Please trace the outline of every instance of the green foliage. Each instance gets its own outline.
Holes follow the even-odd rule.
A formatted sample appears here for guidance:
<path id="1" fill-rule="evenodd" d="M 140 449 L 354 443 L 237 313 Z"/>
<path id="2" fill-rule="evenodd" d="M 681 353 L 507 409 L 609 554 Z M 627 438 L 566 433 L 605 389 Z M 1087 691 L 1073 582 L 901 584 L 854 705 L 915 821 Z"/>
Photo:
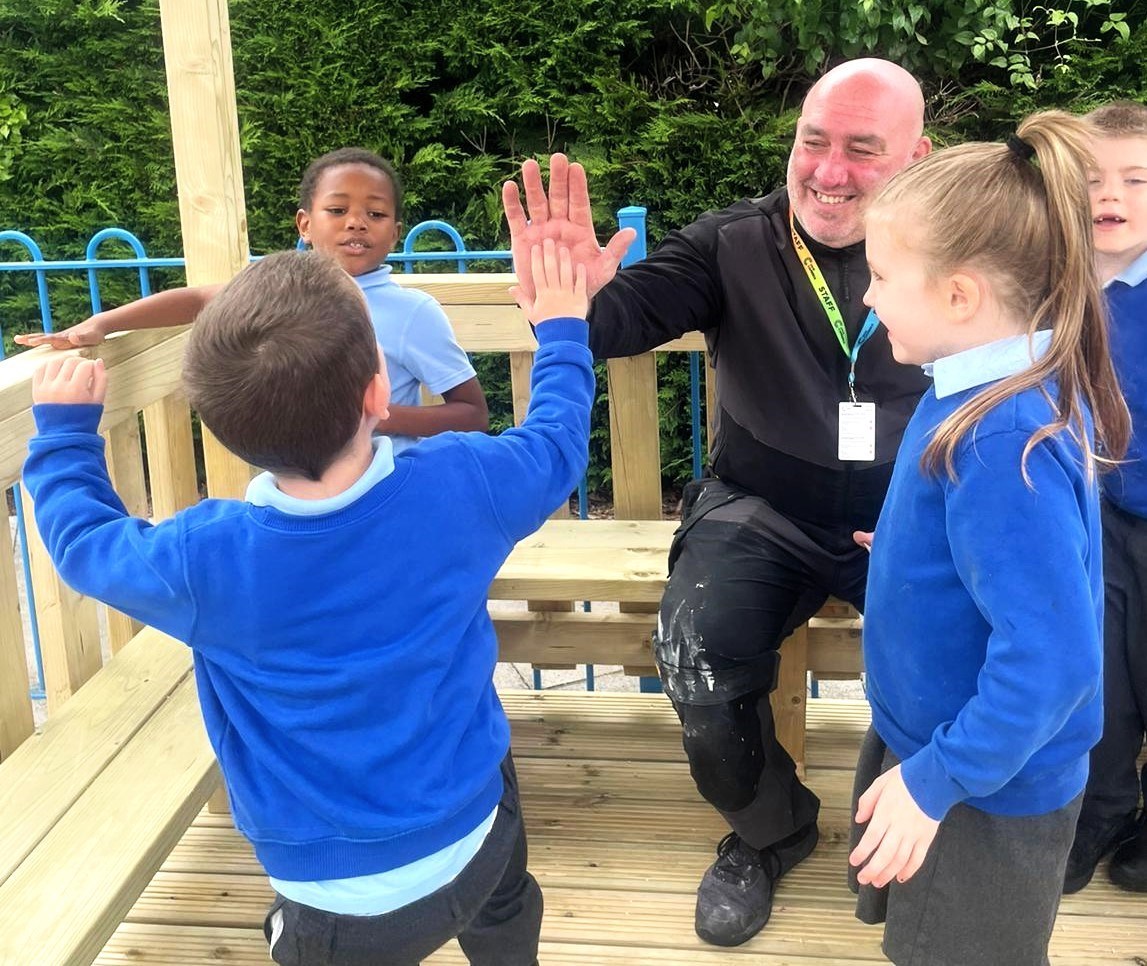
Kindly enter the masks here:
<path id="1" fill-rule="evenodd" d="M 649 208 L 650 243 L 707 210 L 781 184 L 797 106 L 816 74 L 842 57 L 875 54 L 903 62 L 923 79 L 929 99 L 929 132 L 939 144 L 1006 133 L 1021 114 L 1040 106 L 1084 107 L 1114 95 L 1144 98 L 1144 0 L 1060 0 L 1052 7 L 998 0 L 897 3 L 881 0 L 588 0 L 563 5 L 537 0 L 476 4 L 454 0 L 400 0 L 387 4 L 332 4 L 327 0 L 232 0 L 229 5 L 251 249 L 259 253 L 293 245 L 297 182 L 308 161 L 331 148 L 360 143 L 397 163 L 407 187 L 407 225 L 432 216 L 453 222 L 472 248 L 505 248 L 499 188 L 525 157 L 565 150 L 588 167 L 601 235 L 611 230 L 618 207 L 636 203 Z M 94 231 L 116 223 L 136 232 L 153 255 L 181 252 L 158 0 L 4 0 L 0 13 L 0 223 L 32 234 L 51 258 L 77 257 Z M 670 483 L 690 475 L 687 360 L 660 359 L 664 467 Z M 0 274 L 0 319 L 6 334 L 39 326 L 33 281 Z M 77 321 L 89 312 L 84 278 L 53 276 L 49 282 L 58 327 Z M 505 360 L 480 358 L 477 363 L 497 428 L 509 423 L 511 407 Z M 594 410 L 592 486 L 608 484 L 608 417 L 601 403 Z M 134 277 L 105 279 L 104 303 L 111 306 L 136 296 Z M 180 273 L 165 273 L 153 284 L 180 284 Z M 442 248 L 442 238 L 427 237 L 418 247 Z M 4 245 L 0 258 L 22 257 Z"/>
<path id="2" fill-rule="evenodd" d="M 742 63 L 758 63 L 764 76 L 817 74 L 835 60 L 879 53 L 918 74 L 967 81 L 973 76 L 1035 91 L 1050 73 L 1070 72 L 1081 51 L 1131 37 L 1130 13 L 1113 9 L 1113 0 L 1059 0 L 1059 7 L 1009 0 L 919 0 L 905 4 L 880 0 L 781 0 L 764 4 L 756 0 L 716 0 L 706 8 L 706 26 L 726 25 L 737 31 L 732 52 Z"/>

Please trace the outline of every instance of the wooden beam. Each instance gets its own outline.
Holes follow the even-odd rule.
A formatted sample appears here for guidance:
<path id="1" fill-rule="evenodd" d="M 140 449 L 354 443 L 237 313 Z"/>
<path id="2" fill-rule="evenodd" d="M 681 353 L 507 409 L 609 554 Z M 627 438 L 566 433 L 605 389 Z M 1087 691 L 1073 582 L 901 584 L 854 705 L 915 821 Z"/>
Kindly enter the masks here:
<path id="1" fill-rule="evenodd" d="M 102 660 L 98 615 L 95 600 L 81 595 L 65 584 L 55 570 L 35 522 L 34 505 L 26 489 L 21 488 L 20 495 L 26 522 L 27 541 L 44 673 L 44 686 L 49 714 L 54 713 L 87 681 L 101 668 Z"/>
<path id="2" fill-rule="evenodd" d="M 248 263 L 249 251 L 227 0 L 161 0 L 160 5 L 182 233 L 189 285 L 226 282 Z M 214 496 L 241 498 L 251 475 L 247 465 L 227 451 L 204 430 L 204 452 L 209 492 Z"/>
<path id="3" fill-rule="evenodd" d="M 809 641 L 807 625 L 800 625 L 783 643 L 780 651 L 781 661 L 776 688 L 770 695 L 777 739 L 794 760 L 798 775 L 803 779 L 805 775 L 805 723 Z"/>
<path id="4" fill-rule="evenodd" d="M 223 0 L 161 0 L 160 7 L 183 241 L 189 285 L 226 282 L 248 263 L 247 227 L 227 3 Z"/>
<path id="5" fill-rule="evenodd" d="M 638 356 L 609 360 L 607 364 L 610 405 L 611 457 L 615 514 L 618 519 L 636 519 L 657 520 L 661 519 L 661 489 L 656 360 L 654 353 L 646 353 Z"/>
<path id="6" fill-rule="evenodd" d="M 110 476 L 114 487 L 129 513 L 135 517 L 148 518 L 148 504 L 139 421 L 138 417 L 121 422 L 106 433 L 106 457 Z M 116 653 L 142 630 L 143 625 L 128 616 L 108 607 L 107 612 L 108 639 L 112 653 Z"/>
<path id="7" fill-rule="evenodd" d="M 153 517 L 159 521 L 198 501 L 197 478 L 190 410 L 182 393 L 174 393 L 143 409 Z"/>
<path id="8" fill-rule="evenodd" d="M 57 713 L 50 715 L 41 730 L 22 744 L 0 768 L 0 872 L 0 884 L 7 879 L 180 683 L 191 676 L 192 665 L 190 649 L 157 631 L 148 628 L 122 650 L 106 667 Z"/>
<path id="9" fill-rule="evenodd" d="M 0 762 L 5 759 L 33 732 L 33 717 L 29 694 L 29 678 L 14 556 L 14 550 L 9 516 L 6 509 L 0 515 Z"/>
<path id="10" fill-rule="evenodd" d="M 599 613 L 544 611 L 532 612 L 492 611 L 499 647 L 499 660 L 510 662 L 544 664 L 603 664 L 642 667 L 645 673 L 653 673 L 651 642 L 655 624 L 654 614 Z"/>
<path id="11" fill-rule="evenodd" d="M 0 888 L 0 962 L 25 963 L 31 949 L 36 962 L 79 966 L 94 960 L 219 781 L 214 756 L 204 731 L 193 680 L 188 676 L 81 795 Z"/>

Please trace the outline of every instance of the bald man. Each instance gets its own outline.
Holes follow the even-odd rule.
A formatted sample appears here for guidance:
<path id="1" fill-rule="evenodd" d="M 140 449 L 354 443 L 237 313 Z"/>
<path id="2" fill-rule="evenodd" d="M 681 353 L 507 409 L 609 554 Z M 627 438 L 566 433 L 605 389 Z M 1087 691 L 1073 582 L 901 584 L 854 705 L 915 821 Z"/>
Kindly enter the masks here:
<path id="1" fill-rule="evenodd" d="M 683 741 L 697 788 L 731 826 L 699 887 L 695 923 L 700 938 L 723 947 L 742 944 L 767 924 L 777 880 L 811 852 L 817 841 L 818 798 L 797 779 L 793 761 L 776 740 L 768 694 L 775 687 L 781 641 L 834 594 L 863 611 L 868 558 L 852 533 L 874 529 L 901 435 L 927 380 L 920 369 L 895 363 L 886 336 L 861 303 L 869 278 L 863 243 L 865 207 L 894 174 L 932 148 L 923 131 L 923 98 L 918 84 L 904 69 L 885 61 L 864 58 L 841 65 L 820 78 L 803 102 L 784 188 L 706 215 L 668 237 L 649 258 L 620 272 L 616 269 L 633 233 L 623 230 L 600 250 L 593 232 L 584 169 L 554 154 L 547 196 L 536 162 L 525 162 L 523 176 L 529 222 L 512 181 L 503 195 L 523 297 L 531 294 L 529 247 L 549 236 L 570 247 L 589 272 L 591 345 L 598 359 L 642 353 L 692 330 L 703 331 L 717 375 L 717 414 L 710 476 L 686 487 L 683 520 L 669 555 L 670 578 L 661 604 L 655 654 L 664 687 L 683 724 Z"/>

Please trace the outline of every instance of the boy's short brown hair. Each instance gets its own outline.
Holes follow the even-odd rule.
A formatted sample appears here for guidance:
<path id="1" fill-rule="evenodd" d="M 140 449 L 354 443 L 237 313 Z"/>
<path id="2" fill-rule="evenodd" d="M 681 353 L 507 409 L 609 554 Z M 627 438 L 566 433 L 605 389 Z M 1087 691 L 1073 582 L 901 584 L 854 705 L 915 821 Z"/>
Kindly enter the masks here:
<path id="1" fill-rule="evenodd" d="M 1147 106 L 1131 101 L 1124 100 L 1113 102 L 1092 110 L 1085 117 L 1097 130 L 1100 136 L 1107 138 L 1140 137 L 1147 138 Z"/>
<path id="2" fill-rule="evenodd" d="M 190 335 L 182 373 L 189 400 L 205 424 L 228 449 L 255 466 L 277 473 L 317 480 L 351 441 L 360 424 L 365 390 L 380 366 L 379 350 L 363 295 L 350 277 L 331 258 L 311 252 L 284 252 L 270 255 L 242 271 L 200 313 Z"/>

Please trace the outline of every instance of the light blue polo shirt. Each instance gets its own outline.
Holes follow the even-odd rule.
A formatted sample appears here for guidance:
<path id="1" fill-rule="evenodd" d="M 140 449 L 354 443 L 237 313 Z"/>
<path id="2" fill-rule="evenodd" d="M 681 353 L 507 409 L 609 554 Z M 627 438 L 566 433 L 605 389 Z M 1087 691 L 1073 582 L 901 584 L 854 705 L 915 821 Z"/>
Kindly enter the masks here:
<path id="1" fill-rule="evenodd" d="M 465 352 L 456 341 L 452 328 L 442 307 L 433 297 L 418 289 L 400 286 L 391 278 L 391 266 L 385 264 L 373 271 L 353 278 L 365 295 L 378 342 L 383 351 L 391 388 L 391 402 L 396 405 L 417 406 L 421 404 L 421 386 L 425 385 L 431 393 L 441 394 L 475 377 L 476 373 Z M 417 442 L 417 437 L 391 436 L 396 454 Z"/>

